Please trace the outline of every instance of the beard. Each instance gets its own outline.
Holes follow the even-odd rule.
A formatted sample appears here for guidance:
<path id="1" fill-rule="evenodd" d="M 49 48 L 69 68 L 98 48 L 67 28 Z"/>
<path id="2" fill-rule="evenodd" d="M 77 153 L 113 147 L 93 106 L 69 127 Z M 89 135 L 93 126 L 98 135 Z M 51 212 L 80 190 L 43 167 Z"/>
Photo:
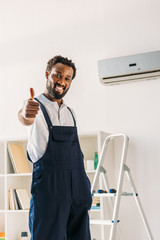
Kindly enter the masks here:
<path id="1" fill-rule="evenodd" d="M 61 99 L 65 96 L 69 89 L 69 87 L 66 91 L 66 87 L 63 87 L 63 92 L 61 95 L 59 92 L 55 91 L 56 86 L 61 86 L 61 85 L 57 83 L 54 85 L 52 83 L 48 82 L 47 81 L 46 88 L 51 98 L 57 99 Z"/>

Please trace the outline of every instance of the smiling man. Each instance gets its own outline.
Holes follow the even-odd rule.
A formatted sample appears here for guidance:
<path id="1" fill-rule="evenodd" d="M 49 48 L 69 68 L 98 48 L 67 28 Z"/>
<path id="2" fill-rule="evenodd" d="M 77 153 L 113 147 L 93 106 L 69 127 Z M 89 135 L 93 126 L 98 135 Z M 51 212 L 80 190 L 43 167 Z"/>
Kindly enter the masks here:
<path id="1" fill-rule="evenodd" d="M 34 98 L 34 90 L 30 88 L 30 98 L 25 101 L 23 108 L 19 111 L 18 116 L 20 121 L 23 125 L 28 126 L 29 133 L 27 151 L 28 158 L 33 164 L 33 171 L 31 189 L 31 196 L 29 218 L 29 226 L 31 234 L 31 240 L 42 240 L 46 239 L 51 240 L 91 240 L 89 225 L 89 220 L 88 211 L 91 207 L 92 201 L 90 182 L 85 172 L 84 167 L 83 154 L 81 150 L 77 133 L 76 121 L 74 112 L 64 103 L 63 98 L 68 91 L 76 74 L 76 68 L 73 62 L 67 58 L 60 56 L 56 56 L 48 61 L 46 72 L 46 90 L 36 98 Z"/>
<path id="2" fill-rule="evenodd" d="M 62 99 L 65 95 L 69 89 L 73 78 L 75 77 L 76 71 L 75 67 L 70 62 L 70 65 L 63 64 L 66 62 L 64 60 L 64 63 L 58 62 L 54 65 L 54 68 L 52 68 L 52 60 L 49 61 L 46 71 L 46 79 L 47 77 L 46 89 L 44 93 L 45 96 L 52 101 L 54 100 L 52 99 L 56 100 L 59 106 L 62 104 Z M 64 77 L 64 82 L 63 80 Z"/>

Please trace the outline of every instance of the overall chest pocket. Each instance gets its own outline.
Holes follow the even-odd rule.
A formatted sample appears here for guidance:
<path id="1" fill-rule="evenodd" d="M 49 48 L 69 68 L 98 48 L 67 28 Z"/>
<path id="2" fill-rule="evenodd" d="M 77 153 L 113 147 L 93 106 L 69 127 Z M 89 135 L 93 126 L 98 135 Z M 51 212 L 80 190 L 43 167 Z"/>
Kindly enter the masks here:
<path id="1" fill-rule="evenodd" d="M 67 162 L 73 160 L 71 159 L 79 158 L 80 154 L 80 151 L 78 141 L 78 137 L 74 134 L 68 133 L 63 134 L 59 134 L 53 133 L 54 151 L 55 151 L 56 161 L 63 161 Z"/>

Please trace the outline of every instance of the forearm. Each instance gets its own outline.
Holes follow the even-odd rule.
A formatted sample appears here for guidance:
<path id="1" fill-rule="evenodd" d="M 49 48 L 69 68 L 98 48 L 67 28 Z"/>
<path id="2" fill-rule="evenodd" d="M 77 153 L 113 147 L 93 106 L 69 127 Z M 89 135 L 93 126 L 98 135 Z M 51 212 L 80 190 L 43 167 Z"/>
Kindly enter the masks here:
<path id="1" fill-rule="evenodd" d="M 21 123 L 26 126 L 29 126 L 33 124 L 35 119 L 36 118 L 25 118 L 23 115 L 23 109 L 21 109 L 18 113 L 18 118 Z"/>

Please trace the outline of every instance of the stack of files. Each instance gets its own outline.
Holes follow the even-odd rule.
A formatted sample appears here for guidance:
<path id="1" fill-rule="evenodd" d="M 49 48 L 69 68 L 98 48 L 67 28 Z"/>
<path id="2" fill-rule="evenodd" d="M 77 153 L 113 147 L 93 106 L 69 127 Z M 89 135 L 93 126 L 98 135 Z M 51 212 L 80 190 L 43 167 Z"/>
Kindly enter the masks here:
<path id="1" fill-rule="evenodd" d="M 31 171 L 29 167 L 27 158 L 22 145 L 10 143 L 8 143 L 8 151 L 13 167 L 15 173 L 30 173 Z"/>
<path id="2" fill-rule="evenodd" d="M 9 209 L 12 210 L 29 210 L 30 204 L 30 198 L 28 193 L 26 189 L 9 189 Z"/>

